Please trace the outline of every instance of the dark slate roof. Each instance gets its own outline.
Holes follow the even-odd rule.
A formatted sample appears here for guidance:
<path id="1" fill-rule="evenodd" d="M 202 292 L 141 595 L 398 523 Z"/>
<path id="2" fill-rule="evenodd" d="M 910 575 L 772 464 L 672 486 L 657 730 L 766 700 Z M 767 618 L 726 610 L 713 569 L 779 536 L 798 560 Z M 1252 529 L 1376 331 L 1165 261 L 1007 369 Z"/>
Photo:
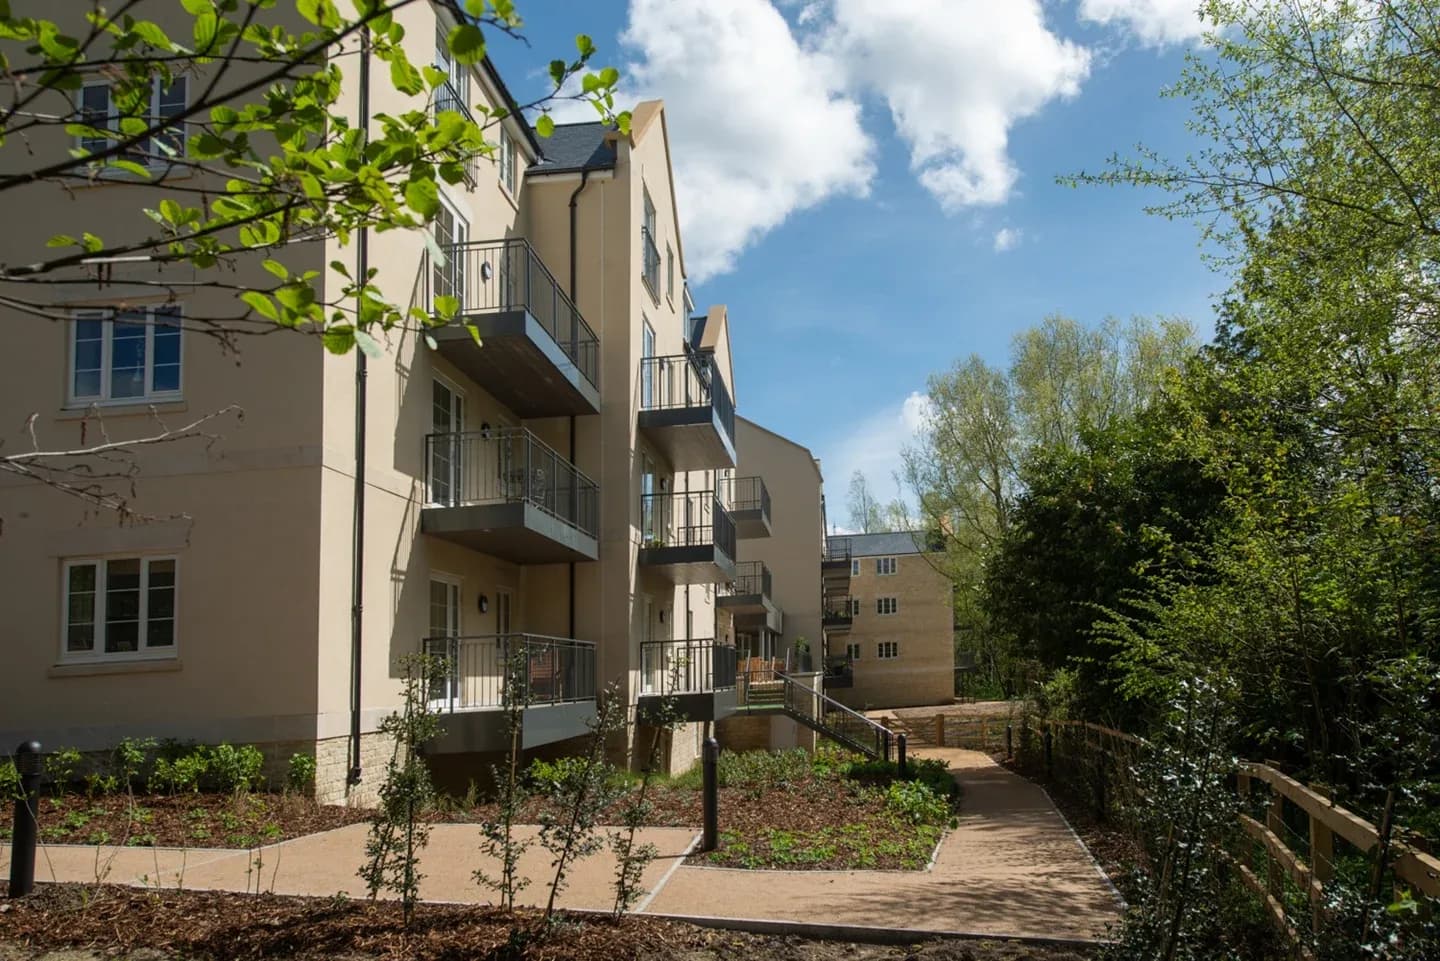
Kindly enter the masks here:
<path id="1" fill-rule="evenodd" d="M 527 174 L 543 174 L 614 168 L 616 160 L 615 145 L 604 140 L 608 129 L 603 123 L 597 121 L 587 123 L 557 124 L 551 136 L 540 140 L 542 160 L 528 168 Z"/>
<path id="2" fill-rule="evenodd" d="M 828 536 L 828 540 L 831 544 L 848 539 L 850 543 L 852 556 L 887 556 L 907 554 L 917 554 L 925 552 L 925 531 L 897 531 L 865 534 L 845 534 Z"/>

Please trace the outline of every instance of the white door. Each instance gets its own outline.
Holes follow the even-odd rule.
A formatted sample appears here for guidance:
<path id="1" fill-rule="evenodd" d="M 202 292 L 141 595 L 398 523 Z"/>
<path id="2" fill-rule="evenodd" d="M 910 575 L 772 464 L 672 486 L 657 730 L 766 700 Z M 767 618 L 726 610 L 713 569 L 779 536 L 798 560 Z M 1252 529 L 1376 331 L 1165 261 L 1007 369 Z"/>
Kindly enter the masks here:
<path id="1" fill-rule="evenodd" d="M 430 452 L 430 482 L 429 499 L 432 504 L 452 506 L 462 503 L 464 499 L 462 478 L 464 415 L 464 399 L 458 390 L 437 379 L 432 382 L 432 436 Z"/>

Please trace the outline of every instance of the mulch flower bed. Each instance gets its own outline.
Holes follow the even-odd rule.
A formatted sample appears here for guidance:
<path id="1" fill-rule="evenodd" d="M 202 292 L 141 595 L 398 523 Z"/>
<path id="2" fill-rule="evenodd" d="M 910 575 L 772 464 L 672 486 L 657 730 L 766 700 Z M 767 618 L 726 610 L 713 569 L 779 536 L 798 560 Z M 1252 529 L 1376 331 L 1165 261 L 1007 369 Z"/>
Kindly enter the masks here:
<path id="1" fill-rule="evenodd" d="M 328 830 L 368 819 L 369 811 L 354 808 L 320 805 L 303 796 L 248 793 L 236 796 L 211 794 L 155 795 L 100 795 L 92 798 L 81 794 L 41 797 L 37 814 L 41 843 L 184 847 L 248 848 Z M 0 828 L 0 839 L 10 836 L 9 817 Z"/>
<path id="2" fill-rule="evenodd" d="M 728 932 L 650 918 L 565 917 L 543 935 L 538 912 L 530 911 L 511 916 L 492 908 L 421 904 L 408 933 L 403 926 L 400 906 L 394 902 L 144 889 L 115 886 L 42 885 L 29 898 L 0 902 L 0 958 L 30 960 L 64 947 L 98 961 L 119 956 L 199 959 L 203 961 L 487 961 L 718 961 L 739 957 L 765 958 L 769 961 L 1082 961 L 1087 955 L 1071 949 L 1032 946 L 1002 941 L 940 941 L 919 945 L 882 946 Z"/>

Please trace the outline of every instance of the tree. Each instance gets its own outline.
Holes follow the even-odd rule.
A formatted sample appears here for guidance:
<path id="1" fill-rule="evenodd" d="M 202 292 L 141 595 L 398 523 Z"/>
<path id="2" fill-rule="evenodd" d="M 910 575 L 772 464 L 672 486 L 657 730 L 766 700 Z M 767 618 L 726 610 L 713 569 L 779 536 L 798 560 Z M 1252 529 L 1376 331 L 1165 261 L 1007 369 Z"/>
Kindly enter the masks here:
<path id="1" fill-rule="evenodd" d="M 277 325 L 322 333 L 327 349 L 379 351 L 371 332 L 409 322 L 423 326 L 437 321 L 424 311 L 402 307 L 385 286 L 375 273 L 359 278 L 340 260 L 329 265 L 334 277 L 288 269 L 286 246 L 332 240 L 345 247 L 359 230 L 422 228 L 439 210 L 438 180 L 458 184 L 471 157 L 494 152 L 485 132 L 508 113 L 479 104 L 429 109 L 448 78 L 442 70 L 410 62 L 396 14 L 413 4 L 435 2 L 457 20 L 443 41 L 456 63 L 477 64 L 486 54 L 487 34 L 518 35 L 523 23 L 511 0 L 353 0 L 354 13 L 345 13 L 334 0 L 295 0 L 292 12 L 277 0 L 180 0 L 183 13 L 155 0 L 128 0 L 114 13 L 95 1 L 74 24 L 14 14 L 8 1 L 0 4 L 0 63 L 11 80 L 0 108 L 0 146 L 9 146 L 0 197 L 44 183 L 68 186 L 121 176 L 138 192 L 137 221 L 107 238 L 97 229 L 75 236 L 37 237 L 34 255 L 0 267 L 0 304 L 24 313 L 59 320 L 65 289 L 93 285 L 115 263 L 185 264 L 203 271 L 193 282 L 165 276 L 142 283 L 170 293 L 197 284 L 232 287 L 240 296 L 232 316 L 186 317 L 184 322 L 220 336 Z M 587 71 L 595 46 L 582 34 L 574 60 L 550 62 L 551 93 L 526 109 L 563 97 L 587 100 L 623 129 L 629 116 L 612 112 L 616 70 Z M 398 115 L 378 115 L 362 128 L 343 93 L 359 80 L 347 67 L 368 57 L 384 72 L 382 82 L 415 99 L 415 108 Z M 80 143 L 65 156 L 19 154 L 23 143 L 59 130 Z M 224 269 L 251 257 L 276 278 L 267 290 L 230 281 Z M 75 94 L 100 79 L 109 85 L 108 107 Z M 193 95 L 169 105 L 163 95 L 182 77 Z M 184 22 L 175 37 L 146 13 Z M 554 123 L 542 115 L 535 128 L 546 135 Z M 561 94 L 577 76 L 582 93 Z M 162 90 L 158 117 L 152 97 Z"/>
<path id="2" fill-rule="evenodd" d="M 850 479 L 848 503 L 850 526 L 859 533 L 871 533 L 883 530 L 883 510 L 878 501 L 870 491 L 868 481 L 863 472 L 857 469 L 852 474 Z"/>
<path id="3" fill-rule="evenodd" d="M 347 10 L 333 0 L 136 0 L 48 5 L 0 0 L 0 67 L 7 80 L 0 102 L 0 202 L 40 188 L 70 190 L 102 180 L 122 181 L 134 215 L 70 235 L 11 232 L 21 251 L 0 264 L 0 308 L 40 320 L 68 322 L 71 303 L 122 272 L 126 289 L 149 288 L 170 300 L 195 287 L 234 291 L 233 308 L 207 315 L 187 310 L 179 322 L 234 349 L 240 336 L 289 329 L 315 334 L 330 351 L 380 354 L 379 332 L 402 326 L 423 329 L 453 320 L 459 304 L 444 296 L 423 307 L 401 302 L 414 281 L 333 259 L 325 271 L 307 269 L 317 245 L 351 246 L 359 232 L 424 228 L 440 208 L 438 182 L 458 183 L 473 159 L 494 153 L 497 126 L 511 108 L 448 102 L 445 71 L 412 62 L 397 14 L 418 4 L 434 4 L 455 22 L 441 42 L 457 64 L 478 64 L 494 36 L 520 37 L 523 24 L 512 0 L 350 0 Z M 2 452 L 0 470 L 51 485 L 99 509 L 126 511 L 126 501 L 108 481 L 132 481 L 134 450 L 156 443 L 211 437 L 202 427 L 216 412 L 182 427 L 161 422 L 147 439 L 111 441 L 97 415 L 100 443 L 54 451 L 31 433 L 29 450 Z M 629 114 L 614 111 L 615 69 L 589 70 L 595 44 L 581 34 L 573 57 L 549 62 L 550 93 L 520 109 L 542 109 L 559 98 L 585 100 L 623 131 Z M 413 108 L 360 120 L 353 107 L 361 72 L 372 67 L 380 83 L 413 98 Z M 534 126 L 544 136 L 554 123 L 542 113 Z M 67 140 L 77 145 L 66 152 L 47 148 Z M 51 19 L 51 7 L 64 7 L 65 19 Z M 444 258 L 431 241 L 429 257 Z"/>

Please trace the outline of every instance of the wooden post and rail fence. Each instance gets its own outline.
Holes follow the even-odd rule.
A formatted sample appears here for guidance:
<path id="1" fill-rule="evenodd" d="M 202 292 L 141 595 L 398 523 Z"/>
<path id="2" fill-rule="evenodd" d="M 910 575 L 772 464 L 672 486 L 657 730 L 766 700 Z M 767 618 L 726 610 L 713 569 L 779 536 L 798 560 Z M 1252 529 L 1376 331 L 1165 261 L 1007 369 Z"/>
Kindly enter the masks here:
<path id="1" fill-rule="evenodd" d="M 1270 764 L 1241 760 L 1235 772 L 1236 791 L 1242 803 L 1238 823 L 1249 843 L 1240 852 L 1222 851 L 1219 855 L 1261 902 L 1273 924 L 1301 951 L 1304 930 L 1319 938 L 1327 925 L 1326 886 L 1336 878 L 1337 846 L 1350 848 L 1368 863 L 1373 880 L 1372 895 L 1379 896 L 1387 873 L 1396 892 L 1407 888 L 1426 911 L 1440 898 L 1440 859 L 1423 849 L 1423 841 L 1408 838 L 1386 818 L 1379 826 L 1339 805 L 1319 787 L 1303 785 Z M 1022 724 L 1020 742 L 1033 751 L 1037 739 L 1047 774 L 1063 782 L 1085 781 L 1094 800 L 1096 817 L 1103 819 L 1119 800 L 1143 803 L 1145 794 L 1133 776 L 1135 765 L 1149 745 L 1144 739 L 1091 722 L 1027 719 Z M 1287 909 L 1287 903 L 1307 905 L 1300 918 Z"/>

